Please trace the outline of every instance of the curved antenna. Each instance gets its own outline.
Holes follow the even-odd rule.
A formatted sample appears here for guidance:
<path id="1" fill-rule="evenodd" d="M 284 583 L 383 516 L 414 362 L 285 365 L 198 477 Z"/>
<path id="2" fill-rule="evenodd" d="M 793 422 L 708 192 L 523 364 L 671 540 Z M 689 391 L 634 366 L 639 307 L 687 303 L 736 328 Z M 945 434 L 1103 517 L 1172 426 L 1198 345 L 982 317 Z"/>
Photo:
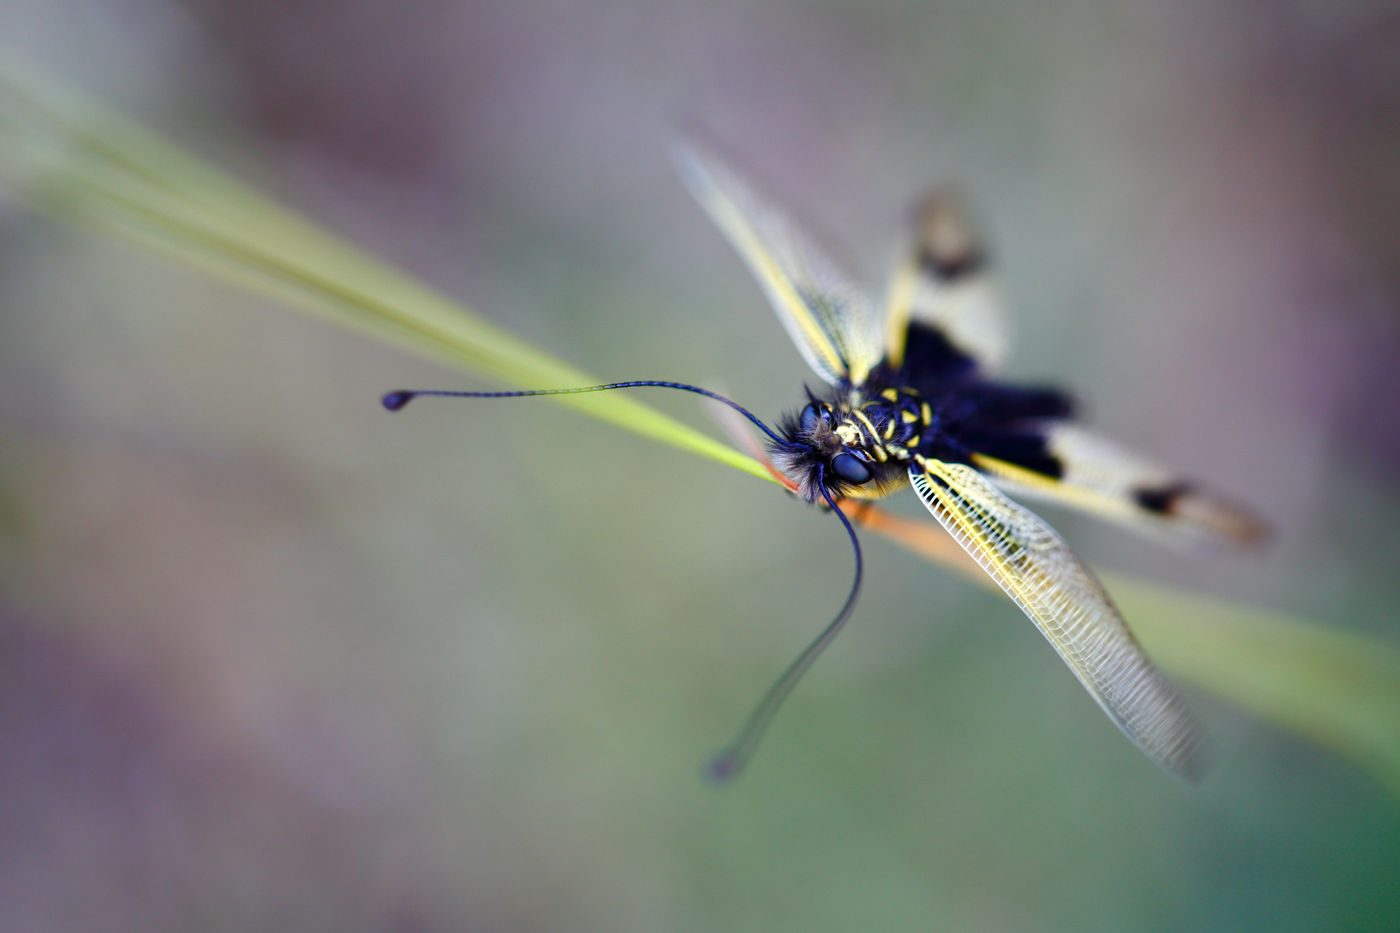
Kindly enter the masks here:
<path id="1" fill-rule="evenodd" d="M 641 387 L 660 387 L 681 390 L 704 396 L 724 404 L 743 415 L 775 442 L 787 447 L 790 443 L 774 432 L 756 416 L 737 403 L 714 392 L 695 386 L 676 382 L 652 380 L 629 381 L 574 388 L 530 390 L 500 391 L 397 390 L 387 393 L 382 397 L 382 404 L 390 411 L 399 411 L 415 397 L 504 398 L 576 394 L 618 389 Z"/>
<path id="2" fill-rule="evenodd" d="M 825 500 L 841 521 L 853 544 L 855 560 L 854 580 L 847 599 L 836 617 L 803 651 L 789 666 L 769 689 L 747 720 L 733 741 L 708 762 L 706 773 L 714 781 L 726 781 L 736 776 L 750 760 L 759 742 L 781 706 L 801 678 L 839 633 L 853 610 L 862 582 L 863 568 L 862 553 L 857 536 L 849 520 L 837 505 L 824 483 L 824 468 L 819 468 L 817 484 Z"/>

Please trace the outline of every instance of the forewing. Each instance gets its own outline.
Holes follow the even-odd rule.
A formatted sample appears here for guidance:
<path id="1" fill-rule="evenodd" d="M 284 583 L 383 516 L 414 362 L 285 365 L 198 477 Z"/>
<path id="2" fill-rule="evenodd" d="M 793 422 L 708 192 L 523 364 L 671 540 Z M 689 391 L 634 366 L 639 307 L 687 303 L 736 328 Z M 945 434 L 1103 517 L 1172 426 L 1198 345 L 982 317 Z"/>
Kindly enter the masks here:
<path id="1" fill-rule="evenodd" d="M 988 255 L 980 236 L 958 196 L 950 189 L 939 189 L 917 204 L 911 236 L 899 258 L 888 289 L 885 312 L 885 346 L 891 365 L 902 366 L 909 323 L 918 322 L 939 330 L 955 347 L 975 359 L 985 372 L 997 369 L 1006 355 L 1007 329 L 1000 296 L 989 270 Z"/>
<path id="2" fill-rule="evenodd" d="M 995 486 L 969 466 L 928 459 L 910 468 L 911 484 L 930 512 L 1032 620 L 1103 709 L 1140 748 L 1166 768 L 1191 779 L 1198 773 L 1200 734 L 1183 701 L 1162 675 L 1151 665 L 1098 580 L 1044 521 L 1005 497 Z"/>
<path id="3" fill-rule="evenodd" d="M 877 318 L 865 295 L 851 284 L 851 280 L 787 217 L 714 151 L 693 142 L 676 148 L 676 160 L 684 181 L 752 270 L 788 332 L 809 365 L 829 384 L 861 384 L 883 355 Z"/>
<path id="4" fill-rule="evenodd" d="M 1212 542 L 1254 543 L 1268 535 L 1264 524 L 1243 508 L 1182 480 L 1173 471 L 1077 426 L 1057 423 L 1046 430 L 1046 452 L 1061 474 L 1055 477 L 987 456 L 973 455 L 976 465 L 1010 493 L 1073 506 L 1122 523 L 1137 530 Z"/>

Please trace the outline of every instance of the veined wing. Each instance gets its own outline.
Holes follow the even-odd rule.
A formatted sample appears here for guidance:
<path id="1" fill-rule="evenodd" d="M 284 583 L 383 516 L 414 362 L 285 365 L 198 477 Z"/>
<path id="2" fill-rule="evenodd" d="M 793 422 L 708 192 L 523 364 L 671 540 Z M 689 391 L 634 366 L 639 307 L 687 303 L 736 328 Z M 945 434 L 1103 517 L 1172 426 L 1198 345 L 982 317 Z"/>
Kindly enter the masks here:
<path id="1" fill-rule="evenodd" d="M 926 459 L 910 468 L 911 484 L 930 512 L 1032 620 L 1103 709 L 1140 748 L 1166 768 L 1191 779 L 1198 773 L 1200 734 L 1179 695 L 1147 659 L 1098 580 L 1046 523 L 1005 496 L 970 466 Z"/>
<path id="2" fill-rule="evenodd" d="M 808 364 L 828 383 L 860 385 L 883 356 L 877 316 L 863 293 L 808 239 L 790 219 L 768 201 L 716 153 L 693 143 L 677 147 L 676 160 L 684 181 L 749 266 Z"/>
<path id="3" fill-rule="evenodd" d="M 1075 425 L 1055 424 L 1046 433 L 1046 451 L 1052 464 L 1060 467 L 1057 477 L 989 456 L 975 454 L 972 461 L 1009 493 L 1070 505 L 1122 523 L 1133 529 L 1208 541 L 1226 541 L 1242 544 L 1254 543 L 1268 535 L 1265 525 L 1243 508 L 1184 482 L 1172 471 Z"/>
<path id="4" fill-rule="evenodd" d="M 888 289 L 885 308 L 886 350 L 891 364 L 896 368 L 903 363 L 909 325 L 915 322 L 936 328 L 955 347 L 975 359 L 984 371 L 991 372 L 998 368 L 1006 355 L 1007 331 L 1000 295 L 989 272 L 987 251 L 962 204 L 951 190 L 940 188 L 916 206 L 912 235 L 898 261 Z"/>

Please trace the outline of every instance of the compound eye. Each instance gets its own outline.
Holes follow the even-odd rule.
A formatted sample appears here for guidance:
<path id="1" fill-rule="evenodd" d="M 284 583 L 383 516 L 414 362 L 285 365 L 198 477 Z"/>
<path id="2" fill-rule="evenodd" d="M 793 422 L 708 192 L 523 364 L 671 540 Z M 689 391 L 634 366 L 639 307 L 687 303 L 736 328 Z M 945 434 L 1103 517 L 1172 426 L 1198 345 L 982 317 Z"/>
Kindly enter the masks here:
<path id="1" fill-rule="evenodd" d="M 867 465 L 851 453 L 839 453 L 831 462 L 832 471 L 843 481 L 859 485 L 871 480 L 872 474 Z"/>
<path id="2" fill-rule="evenodd" d="M 820 414 L 815 404 L 809 404 L 802 409 L 799 419 L 799 424 L 801 431 L 805 434 L 809 434 L 815 430 L 821 418 Z"/>

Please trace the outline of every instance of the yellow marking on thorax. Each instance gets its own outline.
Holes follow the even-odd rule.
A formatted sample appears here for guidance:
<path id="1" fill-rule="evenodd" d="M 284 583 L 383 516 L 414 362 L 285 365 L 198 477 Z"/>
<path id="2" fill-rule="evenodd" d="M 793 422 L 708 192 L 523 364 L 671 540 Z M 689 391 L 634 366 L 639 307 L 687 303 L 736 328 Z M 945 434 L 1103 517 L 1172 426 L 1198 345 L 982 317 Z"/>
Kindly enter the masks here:
<path id="1" fill-rule="evenodd" d="M 861 422 L 868 431 L 871 439 L 873 440 L 877 439 L 879 435 L 870 419 L 859 409 L 852 409 L 851 414 Z"/>

